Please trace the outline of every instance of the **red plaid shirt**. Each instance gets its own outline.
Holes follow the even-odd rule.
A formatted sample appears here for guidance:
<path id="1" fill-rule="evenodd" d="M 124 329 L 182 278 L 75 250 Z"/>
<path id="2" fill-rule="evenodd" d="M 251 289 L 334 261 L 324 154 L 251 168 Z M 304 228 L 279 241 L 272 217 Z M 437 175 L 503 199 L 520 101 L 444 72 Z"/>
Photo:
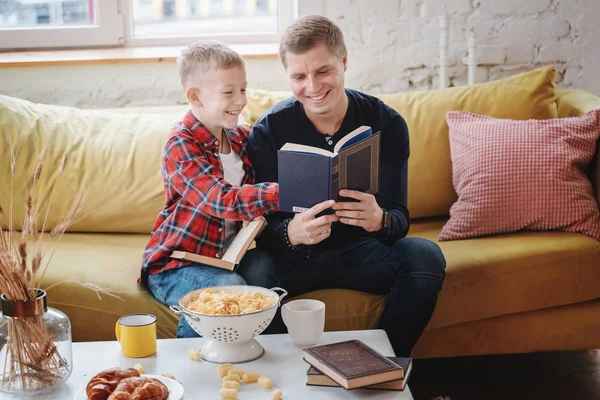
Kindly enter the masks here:
<path id="1" fill-rule="evenodd" d="M 278 183 L 266 183 L 254 184 L 254 173 L 246 150 L 249 131 L 246 127 L 238 127 L 233 130 L 226 130 L 233 151 L 240 155 L 243 162 L 244 174 L 241 186 L 232 186 L 224 180 L 222 164 L 219 157 L 219 141 L 195 117 L 192 113 L 188 112 L 182 121 L 175 126 L 166 142 L 162 163 L 162 169 L 166 198 L 164 210 L 160 212 L 154 225 L 149 242 L 143 254 L 141 281 L 145 280 L 146 274 L 156 274 L 171 269 L 190 265 L 190 262 L 169 258 L 173 250 L 181 250 L 217 258 L 221 257 L 224 251 L 225 229 L 225 220 L 251 220 L 268 212 L 278 211 Z"/>

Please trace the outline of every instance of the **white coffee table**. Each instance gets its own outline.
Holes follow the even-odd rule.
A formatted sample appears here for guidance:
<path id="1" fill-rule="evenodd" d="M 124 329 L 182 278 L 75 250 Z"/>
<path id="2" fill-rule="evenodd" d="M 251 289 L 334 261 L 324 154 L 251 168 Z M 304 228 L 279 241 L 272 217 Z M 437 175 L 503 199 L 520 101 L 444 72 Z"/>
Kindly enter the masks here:
<path id="1" fill-rule="evenodd" d="M 51 392 L 32 397 L 47 400 L 72 400 L 79 389 L 85 386 L 92 376 L 104 369 L 118 366 L 129 367 L 141 362 L 147 374 L 160 374 L 168 372 L 174 375 L 186 390 L 183 398 L 209 399 L 220 399 L 219 393 L 221 382 L 217 374 L 217 364 L 201 361 L 191 361 L 187 355 L 188 349 L 200 349 L 204 339 L 169 339 L 159 340 L 157 354 L 147 358 L 139 359 L 127 358 L 121 354 L 119 345 L 116 341 L 106 342 L 85 342 L 73 344 L 74 370 L 68 380 Z M 302 359 L 302 348 L 293 344 L 287 334 L 281 335 L 262 335 L 256 338 L 265 349 L 265 355 L 257 360 L 235 366 L 248 371 L 257 371 L 271 379 L 274 384 L 273 389 L 278 388 L 282 390 L 284 400 L 357 399 L 382 399 L 413 400 L 408 385 L 403 392 L 377 390 L 359 389 L 348 391 L 341 388 L 306 386 L 306 372 L 309 366 Z M 362 331 L 325 332 L 321 339 L 321 344 L 352 339 L 360 339 L 383 354 L 391 357 L 394 353 L 384 330 L 368 330 Z M 270 391 L 262 388 L 256 383 L 241 385 L 238 400 L 269 399 Z M 0 394 L 1 399 L 11 399 L 14 397 Z"/>

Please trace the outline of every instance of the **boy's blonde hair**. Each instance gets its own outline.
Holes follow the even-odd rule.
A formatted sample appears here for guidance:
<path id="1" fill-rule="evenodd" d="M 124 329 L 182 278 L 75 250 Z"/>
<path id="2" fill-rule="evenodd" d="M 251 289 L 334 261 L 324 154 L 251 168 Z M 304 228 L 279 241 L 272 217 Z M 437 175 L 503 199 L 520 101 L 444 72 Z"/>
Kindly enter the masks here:
<path id="1" fill-rule="evenodd" d="M 245 63 L 241 55 L 227 46 L 216 41 L 204 41 L 191 44 L 187 49 L 183 50 L 177 61 L 181 83 L 184 89 L 187 89 L 192 79 L 198 75 L 204 75 L 211 71 L 222 70 L 237 67 L 244 67 Z"/>
<path id="2" fill-rule="evenodd" d="M 293 22 L 285 31 L 280 42 L 279 55 L 284 67 L 287 68 L 286 58 L 285 58 L 287 51 L 296 54 L 302 54 L 307 52 L 322 42 L 331 53 L 336 55 L 340 60 L 346 55 L 347 51 L 341 29 L 332 21 L 324 16 L 316 15 L 309 15 L 300 18 Z"/>

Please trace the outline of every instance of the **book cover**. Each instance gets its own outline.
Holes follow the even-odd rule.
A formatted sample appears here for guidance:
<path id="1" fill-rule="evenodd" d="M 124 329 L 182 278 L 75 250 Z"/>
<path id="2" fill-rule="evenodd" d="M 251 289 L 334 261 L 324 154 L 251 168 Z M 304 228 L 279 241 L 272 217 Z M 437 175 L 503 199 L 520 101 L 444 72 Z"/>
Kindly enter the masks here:
<path id="1" fill-rule="evenodd" d="M 393 362 L 401 366 L 404 372 L 404 378 L 362 387 L 364 389 L 394 390 L 399 391 L 404 390 L 405 387 L 412 371 L 412 358 L 398 357 L 387 357 Z M 307 372 L 307 385 L 312 386 L 340 387 L 340 385 L 332 379 L 311 365 Z"/>
<path id="2" fill-rule="evenodd" d="M 356 339 L 347 341 L 312 347 L 304 350 L 304 360 L 345 388 L 350 389 L 404 378 L 403 368 L 361 341 Z"/>
<path id="3" fill-rule="evenodd" d="M 266 221 L 260 219 L 256 219 L 240 229 L 231 243 L 221 258 L 214 258 L 201 255 L 190 252 L 182 251 L 172 251 L 171 258 L 201 263 L 232 271 L 236 269 L 244 255 L 252 243 L 255 237 L 259 235 L 266 225 Z"/>
<path id="4" fill-rule="evenodd" d="M 333 152 L 319 148 L 291 143 L 284 145 L 278 152 L 279 207 L 281 211 L 292 212 L 302 212 L 318 203 L 330 199 L 339 200 L 339 189 L 346 189 L 357 190 L 375 195 L 378 190 L 379 178 L 380 132 L 373 134 L 371 127 L 361 126 L 340 140 L 336 145 Z"/>

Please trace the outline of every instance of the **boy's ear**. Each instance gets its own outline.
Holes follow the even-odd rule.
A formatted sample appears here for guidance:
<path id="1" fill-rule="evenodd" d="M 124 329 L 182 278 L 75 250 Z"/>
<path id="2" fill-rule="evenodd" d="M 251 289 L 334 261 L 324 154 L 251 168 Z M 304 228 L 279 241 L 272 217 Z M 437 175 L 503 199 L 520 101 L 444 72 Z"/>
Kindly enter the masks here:
<path id="1" fill-rule="evenodd" d="M 199 89 L 197 89 L 193 87 L 188 87 L 186 90 L 186 95 L 188 102 L 196 107 L 201 107 L 202 104 L 199 98 L 198 93 Z"/>

